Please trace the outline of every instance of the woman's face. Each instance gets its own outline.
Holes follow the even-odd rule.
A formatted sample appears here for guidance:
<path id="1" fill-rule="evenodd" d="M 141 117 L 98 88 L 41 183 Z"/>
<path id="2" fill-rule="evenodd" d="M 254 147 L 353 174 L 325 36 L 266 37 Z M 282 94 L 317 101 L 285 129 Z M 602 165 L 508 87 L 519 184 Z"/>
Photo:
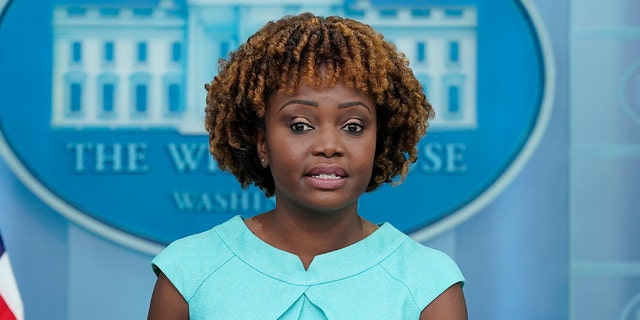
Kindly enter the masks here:
<path id="1" fill-rule="evenodd" d="M 259 136 L 258 153 L 264 159 L 263 166 L 270 168 L 275 182 L 275 193 L 278 208 L 324 213 L 346 210 L 356 210 L 358 198 L 365 190 L 371 178 L 376 145 L 376 107 L 371 97 L 339 82 L 334 87 L 316 88 L 301 84 L 293 94 L 275 93 L 268 99 L 265 117 L 265 132 Z"/>

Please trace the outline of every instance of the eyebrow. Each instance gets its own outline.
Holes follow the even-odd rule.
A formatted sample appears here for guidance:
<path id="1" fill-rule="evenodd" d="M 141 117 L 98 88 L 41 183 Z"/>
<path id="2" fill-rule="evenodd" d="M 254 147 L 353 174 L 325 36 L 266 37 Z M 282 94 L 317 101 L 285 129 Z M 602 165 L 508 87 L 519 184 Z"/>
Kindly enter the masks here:
<path id="1" fill-rule="evenodd" d="M 279 111 L 283 109 L 285 107 L 291 104 L 297 104 L 306 105 L 314 107 L 318 107 L 318 103 L 314 101 L 296 99 L 288 101 L 279 108 Z M 338 105 L 338 109 L 342 109 L 357 106 L 361 106 L 365 107 L 371 114 L 371 108 L 370 110 L 369 106 L 362 102 L 358 101 L 350 101 L 352 102 L 347 102 L 341 103 Z"/>
<path id="2" fill-rule="evenodd" d="M 280 107 L 279 110 L 280 111 L 285 107 L 292 104 L 297 104 L 306 105 L 316 107 L 319 105 L 317 103 L 313 101 L 305 100 L 294 99 L 287 102 Z"/>
<path id="3" fill-rule="evenodd" d="M 356 106 L 361 106 L 365 107 L 371 114 L 371 110 L 368 105 L 360 101 L 351 101 L 353 102 L 348 102 L 342 103 L 338 105 L 338 109 L 341 109 Z"/>

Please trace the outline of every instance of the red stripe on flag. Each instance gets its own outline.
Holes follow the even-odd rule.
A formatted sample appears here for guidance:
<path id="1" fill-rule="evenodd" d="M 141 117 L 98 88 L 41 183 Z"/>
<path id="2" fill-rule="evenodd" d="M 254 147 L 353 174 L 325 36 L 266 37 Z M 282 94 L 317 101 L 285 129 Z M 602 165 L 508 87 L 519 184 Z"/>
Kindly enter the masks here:
<path id="1" fill-rule="evenodd" d="M 2 297 L 1 295 L 0 297 L 0 320 L 16 320 L 15 316 Z"/>

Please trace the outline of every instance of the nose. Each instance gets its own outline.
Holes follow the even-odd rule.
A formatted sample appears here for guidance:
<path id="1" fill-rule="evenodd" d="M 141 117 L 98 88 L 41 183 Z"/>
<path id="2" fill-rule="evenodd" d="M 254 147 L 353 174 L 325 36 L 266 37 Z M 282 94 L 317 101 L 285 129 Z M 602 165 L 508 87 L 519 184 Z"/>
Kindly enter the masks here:
<path id="1" fill-rule="evenodd" d="M 313 156 L 333 157 L 338 157 L 344 155 L 344 147 L 342 139 L 342 135 L 343 136 L 338 128 L 323 128 L 317 131 L 316 138 L 313 144 L 312 151 Z"/>

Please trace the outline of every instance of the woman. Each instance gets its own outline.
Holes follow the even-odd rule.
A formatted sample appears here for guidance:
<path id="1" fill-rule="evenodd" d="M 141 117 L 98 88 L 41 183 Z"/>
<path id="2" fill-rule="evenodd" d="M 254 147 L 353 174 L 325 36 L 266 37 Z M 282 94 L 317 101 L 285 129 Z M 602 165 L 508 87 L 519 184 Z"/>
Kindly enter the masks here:
<path id="1" fill-rule="evenodd" d="M 336 17 L 325 18 L 306 13 L 270 22 L 253 35 L 221 65 L 219 73 L 207 87 L 206 127 L 209 133 L 210 151 L 222 169 L 231 172 L 245 188 L 253 183 L 277 201 L 274 209 L 248 219 L 238 216 L 205 232 L 175 241 L 153 260 L 153 267 L 158 277 L 150 305 L 149 319 L 467 319 L 462 286 L 464 279 L 456 264 L 446 255 L 417 243 L 387 223 L 375 224 L 364 219 L 358 214 L 358 199 L 363 193 L 372 191 L 385 183 L 399 183 L 417 157 L 416 145 L 425 133 L 433 110 L 408 65 L 408 60 L 369 26 L 353 20 Z"/>

